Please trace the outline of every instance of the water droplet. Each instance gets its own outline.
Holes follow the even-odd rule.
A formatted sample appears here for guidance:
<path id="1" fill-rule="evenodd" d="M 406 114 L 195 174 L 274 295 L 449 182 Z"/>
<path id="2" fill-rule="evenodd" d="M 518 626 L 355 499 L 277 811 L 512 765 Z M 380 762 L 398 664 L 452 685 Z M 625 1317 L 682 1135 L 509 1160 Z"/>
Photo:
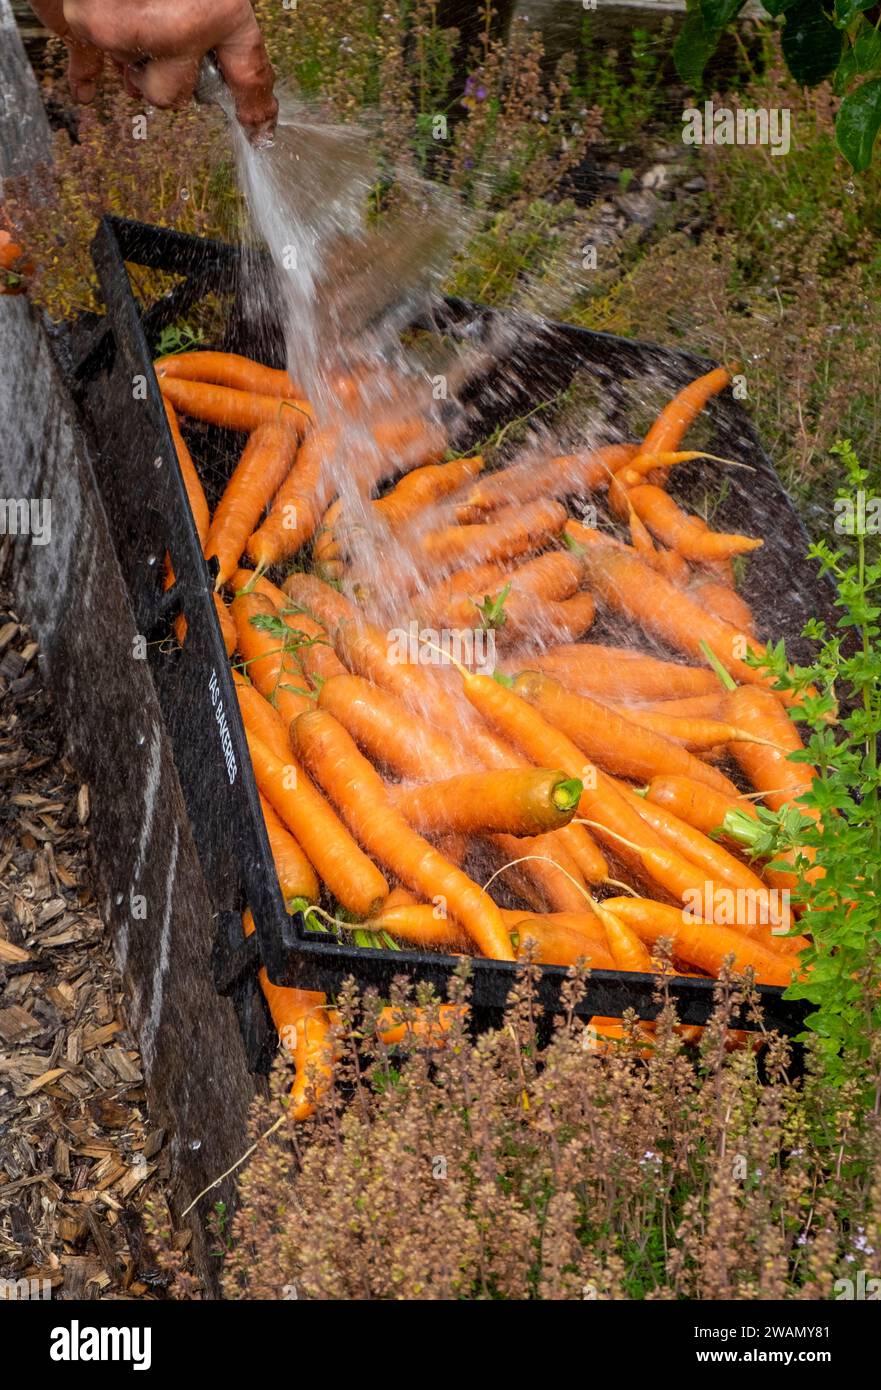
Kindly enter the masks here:
<path id="1" fill-rule="evenodd" d="M 189 1142 L 188 1146 L 191 1151 L 198 1151 L 201 1147 L 202 1143 L 201 1139 L 194 1139 Z"/>
<path id="2" fill-rule="evenodd" d="M 162 467 L 163 461 L 162 456 L 156 456 L 153 461 L 153 466 L 157 469 Z"/>
<path id="3" fill-rule="evenodd" d="M 190 193 L 188 189 L 184 187 L 179 190 L 179 196 L 182 201 L 186 201 L 190 198 Z"/>
<path id="4" fill-rule="evenodd" d="M 148 567 L 154 567 L 157 562 L 157 555 L 152 554 L 147 557 L 147 562 Z"/>
<path id="5" fill-rule="evenodd" d="M 124 896 L 122 892 L 118 892 L 115 896 L 114 901 L 116 906 L 120 906 L 124 900 Z"/>
<path id="6" fill-rule="evenodd" d="M 851 195 L 855 194 L 856 189 L 855 184 L 853 180 L 849 180 L 845 185 L 845 192 Z"/>
<path id="7" fill-rule="evenodd" d="M 141 732 L 136 737 L 136 743 L 138 747 L 142 747 L 146 742 L 146 738 L 145 734 Z"/>

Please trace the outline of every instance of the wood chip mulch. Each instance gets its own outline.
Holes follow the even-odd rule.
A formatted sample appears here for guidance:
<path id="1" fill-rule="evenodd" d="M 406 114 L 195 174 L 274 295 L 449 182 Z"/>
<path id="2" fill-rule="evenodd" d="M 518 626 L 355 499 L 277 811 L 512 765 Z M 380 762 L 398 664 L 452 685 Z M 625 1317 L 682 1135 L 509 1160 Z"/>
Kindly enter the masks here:
<path id="1" fill-rule="evenodd" d="M 94 1299 L 162 1296 L 168 1276 L 157 1267 L 144 1226 L 144 1206 L 152 1199 L 163 1213 L 170 1159 L 163 1131 L 150 1124 L 139 1053 L 124 1021 L 120 979 L 90 885 L 89 791 L 62 755 L 60 735 L 37 662 L 37 650 L 0 581 L 0 1299 L 4 1280 L 49 1280 L 53 1298 Z M 174 1237 L 174 1247 L 185 1251 L 189 1232 Z"/>

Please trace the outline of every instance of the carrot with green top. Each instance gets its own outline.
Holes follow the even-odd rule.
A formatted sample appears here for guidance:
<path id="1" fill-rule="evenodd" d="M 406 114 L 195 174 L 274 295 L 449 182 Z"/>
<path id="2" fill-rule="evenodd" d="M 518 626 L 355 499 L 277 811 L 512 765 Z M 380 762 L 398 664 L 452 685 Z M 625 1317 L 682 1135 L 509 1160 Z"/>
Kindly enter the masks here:
<path id="1" fill-rule="evenodd" d="M 370 916 L 388 895 L 388 885 L 382 873 L 360 847 L 292 754 L 285 762 L 277 757 L 246 727 L 246 735 L 258 788 L 294 836 L 328 888 L 343 906 L 360 916 Z"/>
<path id="2" fill-rule="evenodd" d="M 281 620 L 275 607 L 266 596 L 256 592 L 239 594 L 232 602 L 231 613 L 236 626 L 238 651 L 244 664 L 245 671 L 254 685 L 274 706 L 285 721 L 289 722 L 311 705 L 311 700 L 305 689 L 305 676 L 288 644 L 287 630 Z"/>
<path id="3" fill-rule="evenodd" d="M 460 922 L 480 951 L 492 959 L 513 960 L 510 940 L 493 900 L 460 870 L 447 862 L 427 841 L 413 831 L 390 802 L 381 778 L 359 751 L 348 732 L 323 708 L 301 715 L 293 724 L 292 737 L 302 760 L 340 810 L 355 838 L 387 865 L 406 885 L 426 896 L 444 896 L 451 916 Z"/>
<path id="4" fill-rule="evenodd" d="M 345 673 L 345 668 L 336 655 L 333 645 L 324 626 L 294 606 L 286 593 L 263 576 L 247 570 L 237 570 L 231 578 L 230 585 L 236 591 L 247 590 L 265 595 L 275 606 L 279 617 L 291 635 L 288 644 L 296 660 L 311 684 L 315 685 L 335 675 Z"/>
<path id="5" fill-rule="evenodd" d="M 702 662 L 706 660 L 705 646 L 732 677 L 747 684 L 766 685 L 771 678 L 745 663 L 743 657 L 750 652 L 761 657 L 764 648 L 745 633 L 714 617 L 626 548 L 614 546 L 602 539 L 590 541 L 580 552 L 588 586 L 611 609 L 635 621 L 648 632 Z M 585 527 L 578 532 L 584 538 Z"/>

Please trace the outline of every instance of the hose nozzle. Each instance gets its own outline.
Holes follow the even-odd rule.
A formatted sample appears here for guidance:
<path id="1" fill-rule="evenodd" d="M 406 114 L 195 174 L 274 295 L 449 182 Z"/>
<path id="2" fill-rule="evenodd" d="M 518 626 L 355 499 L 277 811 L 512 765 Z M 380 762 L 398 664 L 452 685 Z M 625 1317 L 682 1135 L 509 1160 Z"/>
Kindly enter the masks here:
<path id="1" fill-rule="evenodd" d="M 198 79 L 194 92 L 195 100 L 202 104 L 218 103 L 225 84 L 214 54 L 212 50 L 203 58 L 200 66 Z"/>

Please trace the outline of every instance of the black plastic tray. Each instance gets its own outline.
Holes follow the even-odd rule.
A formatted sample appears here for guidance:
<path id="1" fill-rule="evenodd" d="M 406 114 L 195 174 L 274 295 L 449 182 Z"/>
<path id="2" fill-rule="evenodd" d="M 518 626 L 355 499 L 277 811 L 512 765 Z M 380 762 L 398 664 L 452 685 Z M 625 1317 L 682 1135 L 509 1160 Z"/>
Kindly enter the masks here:
<path id="1" fill-rule="evenodd" d="M 254 1070 L 265 1070 L 276 1043 L 254 979 L 260 961 L 276 983 L 334 993 L 348 975 L 386 993 L 395 975 L 430 981 L 443 993 L 457 961 L 427 952 L 366 950 L 305 932 L 301 919 L 286 914 L 273 866 L 233 686 L 212 600 L 213 574 L 202 556 L 152 367 L 151 340 L 209 292 L 232 297 L 227 342 L 267 358 L 266 324 L 254 344 L 236 290 L 239 253 L 235 248 L 108 216 L 96 235 L 93 250 L 107 315 L 72 335 L 73 374 L 96 452 L 96 469 L 122 569 L 148 650 L 199 854 L 218 909 L 218 930 L 214 964 L 217 989 L 234 997 Z M 711 452 L 749 464 L 751 471 L 729 473 L 730 487 L 715 512 L 715 525 L 763 536 L 766 545 L 750 560 L 743 588 L 766 635 L 784 636 L 797 653 L 802 626 L 810 615 L 830 616 L 832 595 L 804 562 L 808 539 L 742 407 L 727 393 L 707 410 Z M 493 369 L 504 377 L 505 415 L 518 415 L 578 375 L 591 380 L 610 427 L 632 438 L 634 406 L 647 378 L 658 381 L 658 403 L 711 364 L 690 355 L 557 323 L 524 324 L 517 373 Z M 618 1016 L 629 1007 L 646 1019 L 656 1015 L 656 976 L 596 970 L 592 972 L 580 1013 Z M 516 967 L 477 958 L 473 963 L 473 1006 L 478 1013 L 495 1016 L 504 1008 Z M 668 983 L 682 1023 L 705 1024 L 712 1007 L 714 981 L 676 978 Z M 474 339 L 499 327 L 505 314 L 450 300 L 442 311 L 444 331 Z M 785 1000 L 779 988 L 758 986 L 766 1024 L 791 1034 L 800 1030 L 806 1005 Z M 169 292 L 141 311 L 133 294 L 128 264 L 181 276 Z M 498 412 L 498 380 L 486 378 L 471 393 L 470 408 L 488 424 Z M 544 967 L 538 995 L 545 1009 L 554 1011 L 565 969 Z M 184 648 L 170 652 L 159 644 L 179 612 L 188 620 Z M 177 583 L 162 593 L 162 560 L 170 552 Z M 257 932 L 245 941 L 240 914 L 246 903 L 252 907 Z M 699 490 L 702 476 L 698 468 L 676 485 Z"/>

